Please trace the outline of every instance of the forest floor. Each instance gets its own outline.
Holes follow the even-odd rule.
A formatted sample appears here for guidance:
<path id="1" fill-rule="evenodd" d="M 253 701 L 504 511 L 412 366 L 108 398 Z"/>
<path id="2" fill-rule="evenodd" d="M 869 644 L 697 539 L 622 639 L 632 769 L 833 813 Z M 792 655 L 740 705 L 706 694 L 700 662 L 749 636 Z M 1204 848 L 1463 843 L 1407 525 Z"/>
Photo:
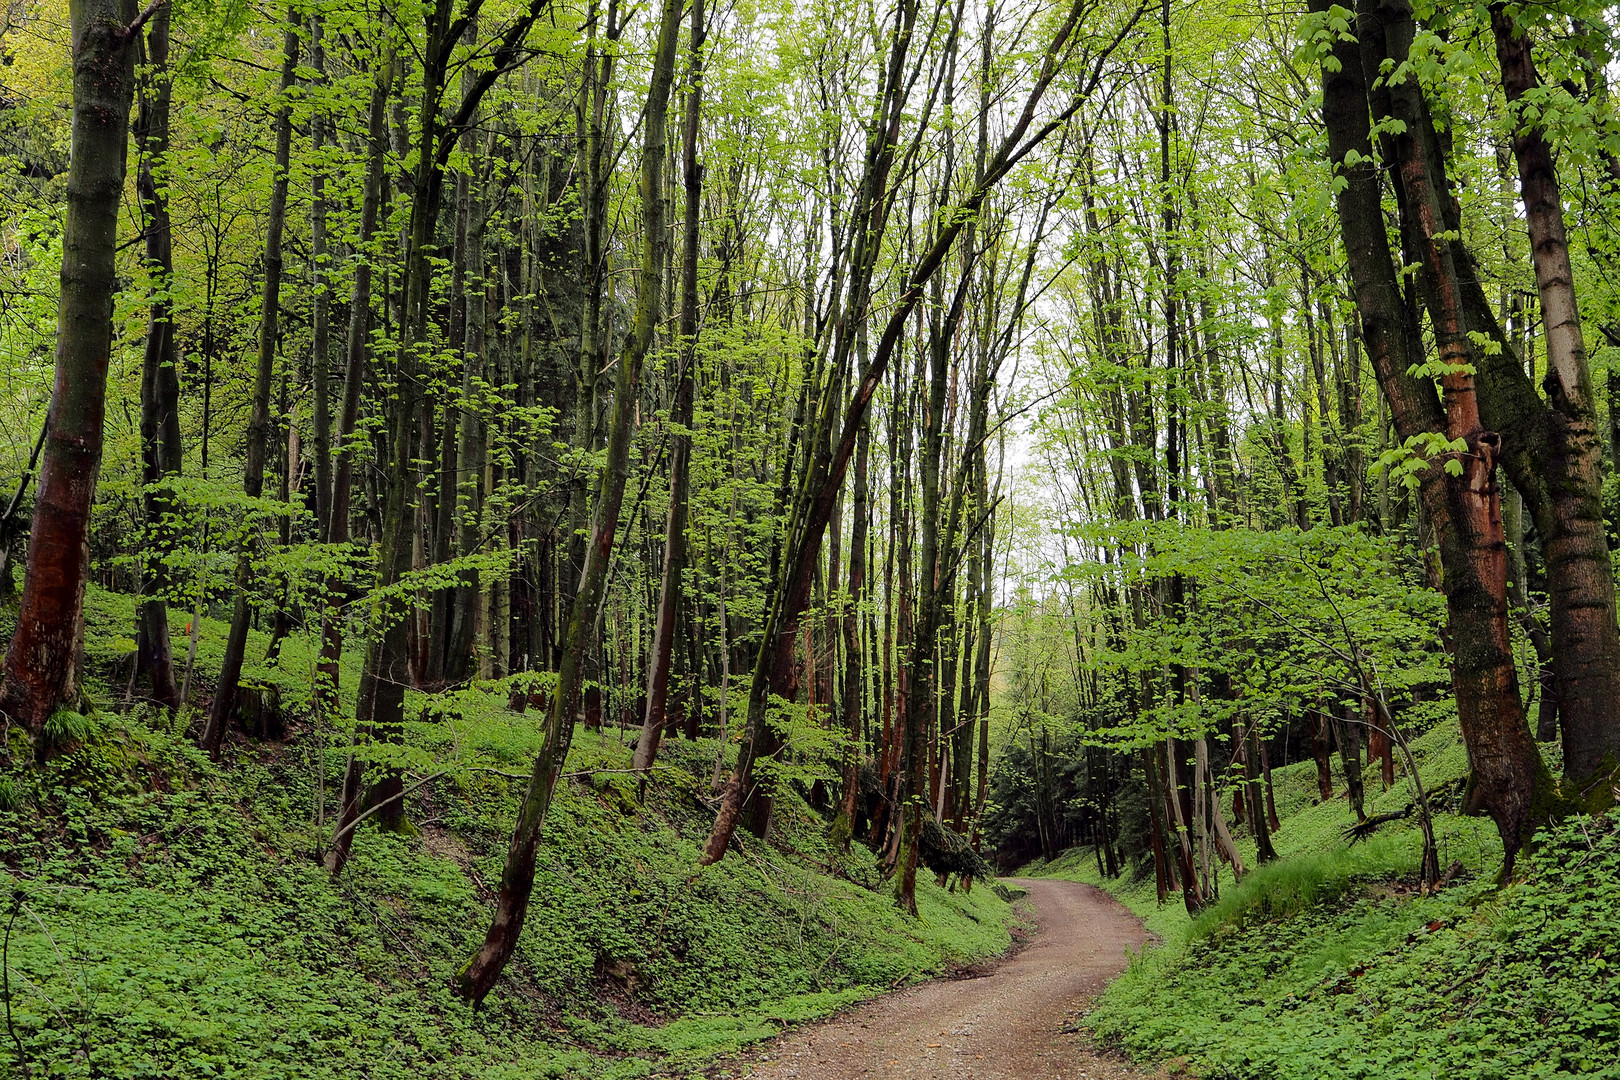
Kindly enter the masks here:
<path id="1" fill-rule="evenodd" d="M 509 711 L 510 686 L 494 679 L 431 699 L 410 690 L 403 740 L 386 761 L 416 776 L 439 776 L 409 796 L 405 831 L 359 830 L 346 872 L 334 882 L 320 864 L 348 756 L 361 649 L 344 650 L 343 707 L 335 723 L 310 719 L 307 701 L 318 641 L 295 633 L 267 663 L 268 634 L 252 633 L 244 679 L 281 702 L 288 728 L 279 739 L 251 737 L 232 727 L 219 765 L 194 748 L 197 717 L 117 703 L 126 687 L 135 598 L 91 587 L 86 594 L 85 691 L 107 706 L 62 728 L 72 745 L 40 767 L 20 725 L 0 726 L 0 946 L 9 995 L 0 1011 L 0 1077 L 286 1080 L 693 1080 L 714 1061 L 890 990 L 1004 956 L 1021 930 L 1018 911 L 990 888 L 948 891 L 921 874 L 916 919 L 899 913 L 875 855 L 859 843 L 843 851 L 795 778 L 780 783 L 770 842 L 740 837 L 724 861 L 693 874 L 714 817 L 707 798 L 716 761 L 729 765 L 736 748 L 708 739 L 667 739 L 644 793 L 631 773 L 630 730 L 578 730 L 542 838 L 527 924 L 507 974 L 478 1012 L 452 995 L 451 978 L 482 939 L 528 771 L 543 736 L 533 716 Z M 203 619 L 197 671 L 218 671 L 227 625 Z M 177 657 L 189 646 L 175 619 Z"/>
<path id="2" fill-rule="evenodd" d="M 1030 944 L 1006 960 L 958 978 L 932 981 L 861 1005 L 831 1020 L 801 1028 L 710 1075 L 747 1075 L 753 1080 L 852 1080 L 859 1077 L 956 1078 L 963 1080 L 1023 1080 L 1034 1076 L 1056 1080 L 1121 1080 L 1148 1076 L 1118 1055 L 1094 1049 L 1076 1022 L 1077 1015 L 1127 966 L 1128 950 L 1141 950 L 1151 935 L 1127 909 L 1096 887 L 1058 880 L 1007 880 L 1028 890 L 1037 928 Z"/>
<path id="3" fill-rule="evenodd" d="M 1488 819 L 1462 815 L 1468 760 L 1454 719 L 1445 719 L 1410 742 L 1433 805 L 1441 865 L 1458 874 L 1444 889 L 1425 895 L 1418 879 L 1421 840 L 1411 818 L 1388 822 L 1372 839 L 1350 846 L 1344 833 L 1356 820 L 1336 769 L 1333 798 L 1322 800 L 1311 760 L 1274 769 L 1279 860 L 1257 867 L 1251 839 L 1239 832 L 1238 847 L 1250 870 L 1239 884 L 1227 879 L 1200 915 L 1191 919 L 1177 894 L 1159 903 L 1151 863 L 1105 880 L 1091 848 L 1074 848 L 1052 862 L 1024 867 L 1026 876 L 1099 884 L 1145 922 L 1159 943 L 1141 953 L 1093 1002 L 1080 1022 L 1103 1046 L 1181 1075 L 1250 1080 L 1620 1080 L 1620 969 L 1612 962 L 1620 936 L 1620 814 L 1542 823 L 1509 884 L 1497 883 L 1503 850 Z M 1404 777 L 1385 790 L 1372 774 L 1367 793 L 1367 813 L 1396 812 L 1413 798 Z"/>

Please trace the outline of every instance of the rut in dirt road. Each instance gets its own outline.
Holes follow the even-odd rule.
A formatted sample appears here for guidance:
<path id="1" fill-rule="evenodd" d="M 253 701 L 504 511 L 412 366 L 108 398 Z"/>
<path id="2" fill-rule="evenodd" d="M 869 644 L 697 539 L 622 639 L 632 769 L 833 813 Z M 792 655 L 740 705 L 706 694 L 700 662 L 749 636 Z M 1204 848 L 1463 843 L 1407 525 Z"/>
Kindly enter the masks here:
<path id="1" fill-rule="evenodd" d="M 1129 912 L 1099 890 L 1077 883 L 1022 879 L 1036 914 L 1037 932 L 1030 946 L 982 978 L 932 982 L 872 1002 L 840 1017 L 785 1036 L 749 1076 L 757 1080 L 852 1080 L 861 1076 L 989 1080 L 1122 1080 L 1143 1075 L 1114 1058 L 1090 1052 L 1076 1035 L 1062 1032 L 1078 1011 L 1127 965 L 1126 948 L 1139 949 L 1149 935 Z"/>

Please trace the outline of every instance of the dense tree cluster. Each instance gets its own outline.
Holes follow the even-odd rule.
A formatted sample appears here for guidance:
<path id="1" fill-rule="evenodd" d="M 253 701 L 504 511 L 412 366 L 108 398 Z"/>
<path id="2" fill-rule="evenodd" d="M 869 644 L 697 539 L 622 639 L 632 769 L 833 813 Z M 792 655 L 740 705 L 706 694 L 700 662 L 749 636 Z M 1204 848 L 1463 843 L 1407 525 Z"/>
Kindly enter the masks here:
<path id="1" fill-rule="evenodd" d="M 458 983 L 475 1002 L 490 992 L 523 929 L 543 826 L 577 726 L 635 731 L 637 771 L 654 769 L 663 738 L 716 739 L 708 865 L 725 857 L 739 828 L 766 837 L 780 784 L 803 783 L 841 836 L 881 851 L 901 905 L 912 910 L 919 853 L 1036 836 L 1042 854 L 1087 837 L 1108 873 L 1137 851 L 1196 910 L 1242 822 L 1267 860 L 1268 772 L 1278 740 L 1309 744 L 1329 796 L 1334 748 L 1359 813 L 1364 752 L 1386 785 L 1404 771 L 1425 829 L 1429 811 L 1406 736 L 1455 710 L 1471 757 L 1471 804 L 1496 822 L 1509 858 L 1559 808 L 1607 800 L 1620 751 L 1620 647 L 1603 485 L 1620 437 L 1586 341 L 1620 342 L 1609 215 L 1620 183 L 1620 131 L 1605 84 L 1615 31 L 1602 5 L 1312 4 L 1309 16 L 1166 0 L 807 5 L 619 0 L 292 0 L 278 9 L 172 0 L 10 0 L 0 31 L 0 399 L 13 492 L 0 523 L 0 587 L 26 562 L 0 706 L 49 758 L 83 709 L 78 648 L 86 584 L 140 595 L 124 698 L 173 710 L 217 761 L 229 757 L 234 727 L 284 710 L 334 753 L 326 868 L 340 875 L 361 826 L 403 827 L 409 795 L 447 767 L 410 738 L 407 700 L 446 710 L 471 691 L 529 715 L 544 734 L 508 848 L 489 933 Z M 292 696 L 262 690 L 290 636 L 318 643 L 321 662 Z M 229 622 L 220 664 L 198 663 L 204 617 Z M 993 692 L 1006 771 L 990 800 Z M 358 685 L 343 685 L 343 653 L 363 656 Z"/>
<path id="2" fill-rule="evenodd" d="M 1406 736 L 1455 715 L 1470 755 L 1469 807 L 1495 820 L 1509 869 L 1531 830 L 1568 809 L 1608 804 L 1620 748 L 1612 682 L 1620 675 L 1603 476 L 1614 460 L 1615 379 L 1607 345 L 1590 358 L 1585 339 L 1611 342 L 1615 121 L 1605 82 L 1614 29 L 1600 6 L 1424 5 L 1371 0 L 1354 7 L 1316 3 L 1304 19 L 1240 18 L 1198 5 L 1162 8 L 1154 75 L 1114 98 L 1088 123 L 1063 272 L 1054 280 L 1039 355 L 1035 462 L 1058 494 L 1027 532 L 1009 691 L 1028 732 L 1052 723 L 1116 754 L 1045 751 L 1028 735 L 1009 766 L 1091 808 L 1072 820 L 1106 852 L 1122 826 L 1108 805 L 1123 789 L 1147 817 L 1147 845 L 1163 896 L 1179 891 L 1192 911 L 1210 899 L 1215 862 L 1243 873 L 1231 826 L 1244 821 L 1266 860 L 1270 758 L 1285 747 L 1310 747 L 1325 798 L 1336 793 L 1332 756 L 1359 816 L 1367 767 L 1387 786 L 1407 773 L 1416 817 L 1429 829 L 1428 795 L 1407 753 Z M 1040 824 L 1042 847 L 1064 817 Z M 1439 874 L 1430 837 L 1425 877 Z"/>
<path id="3" fill-rule="evenodd" d="M 885 851 L 902 906 L 912 907 L 916 863 L 940 822 L 965 835 L 984 798 L 1003 372 L 1030 316 L 1080 114 L 1122 71 L 1140 10 L 1099 5 L 824 7 L 511 3 L 483 0 L 248 7 L 14 3 L 6 21 L 4 362 L 10 423 L 40 433 L 38 452 L 14 446 L 20 492 L 7 516 L 7 555 L 26 544 L 27 570 L 0 698 L 43 758 L 59 751 L 82 700 L 76 644 L 87 582 L 142 597 L 125 695 L 194 717 L 200 747 L 220 761 L 236 724 L 288 711 L 344 760 L 324 859 L 339 875 L 362 824 L 401 827 L 409 794 L 441 773 L 408 738 L 407 695 L 447 702 L 469 687 L 535 716 L 545 735 L 511 840 L 488 938 L 460 975 L 464 995 L 482 999 L 509 958 L 526 913 L 539 836 L 577 724 L 638 728 L 637 769 L 654 768 L 661 737 L 717 737 L 715 827 L 703 861 L 722 859 L 738 826 L 766 835 L 777 784 L 823 776 L 841 781 L 841 830 Z M 321 644 L 304 698 L 261 691 L 293 634 Z M 199 666 L 197 641 L 206 616 L 230 622 L 219 669 Z M 358 687 L 341 686 L 343 651 L 364 655 Z M 876 805 L 857 799 L 863 762 L 877 774 Z M 248 655 L 254 626 L 272 630 L 268 656 Z"/>

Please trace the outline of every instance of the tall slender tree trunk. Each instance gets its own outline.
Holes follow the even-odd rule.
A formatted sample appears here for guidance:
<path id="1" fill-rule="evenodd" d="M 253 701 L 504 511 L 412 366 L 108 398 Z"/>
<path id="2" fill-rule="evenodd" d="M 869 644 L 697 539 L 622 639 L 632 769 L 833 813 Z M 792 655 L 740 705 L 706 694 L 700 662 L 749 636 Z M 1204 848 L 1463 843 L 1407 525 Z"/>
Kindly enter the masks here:
<path id="1" fill-rule="evenodd" d="M 276 144 L 267 225 L 257 364 L 245 453 L 244 492 L 251 500 L 261 497 L 271 434 L 270 399 L 279 334 L 280 299 L 283 265 L 282 245 L 288 189 L 291 136 L 291 102 L 288 96 L 296 77 L 299 48 L 299 19 L 290 12 L 284 36 L 281 75 L 274 124 Z M 219 760 L 225 728 L 234 711 L 252 613 L 252 540 L 245 537 L 235 572 L 233 613 L 217 689 L 198 744 L 215 760 Z"/>
<path id="2" fill-rule="evenodd" d="M 335 459 L 327 531 L 327 541 L 335 546 L 349 543 L 356 428 L 361 394 L 365 380 L 371 325 L 371 286 L 374 254 L 371 249 L 380 209 L 386 141 L 386 107 L 396 65 L 391 51 L 381 58 L 375 71 L 368 112 L 367 162 L 362 191 L 358 246 L 361 253 L 354 270 L 345 356 L 343 392 L 335 436 Z M 318 670 L 316 696 L 329 716 L 335 714 L 338 705 L 339 669 L 343 639 L 341 610 L 343 582 L 334 576 L 326 581 L 327 607 L 323 620 L 322 648 Z"/>
<path id="3" fill-rule="evenodd" d="M 842 619 L 846 667 L 843 691 L 843 710 L 848 742 L 845 753 L 839 818 L 833 832 L 846 847 L 853 832 L 860 796 L 863 664 L 864 660 L 859 631 L 861 605 L 866 591 L 866 548 L 868 543 L 870 427 L 870 421 L 862 429 L 856 449 L 847 608 Z"/>
<path id="4" fill-rule="evenodd" d="M 457 446 L 453 456 L 446 447 L 446 459 L 455 463 L 445 482 L 454 485 L 454 502 L 455 554 L 462 559 L 476 555 L 480 542 L 482 507 L 489 492 L 486 488 L 487 441 L 479 388 L 486 382 L 483 332 L 484 286 L 481 197 L 473 191 L 469 178 L 464 173 L 457 178 L 457 227 L 459 256 L 462 263 L 461 331 L 462 379 L 459 401 L 453 394 L 450 406 L 461 414 L 455 428 Z M 444 647 L 443 678 L 453 685 L 476 675 L 473 660 L 481 597 L 480 573 L 467 568 L 459 573 L 457 586 L 451 593 L 448 640 Z M 479 155 L 470 132 L 462 137 L 463 151 L 475 163 Z M 448 440 L 453 426 L 447 421 L 444 434 Z"/>
<path id="5" fill-rule="evenodd" d="M 981 530 L 982 557 L 980 564 L 981 577 L 977 593 L 977 628 L 974 674 L 978 732 L 977 781 L 972 815 L 973 827 L 970 839 L 976 851 L 979 847 L 984 809 L 988 795 L 990 759 L 990 701 L 992 670 L 993 609 L 995 510 L 995 502 L 989 498 L 985 454 L 982 443 L 976 452 L 979 502 L 985 506 L 986 519 Z"/>
<path id="6" fill-rule="evenodd" d="M 1191 792 L 1181 776 L 1184 766 L 1174 738 L 1167 738 L 1160 746 L 1159 752 L 1163 766 L 1166 827 L 1169 834 L 1170 864 L 1179 876 L 1184 905 L 1190 916 L 1196 916 L 1204 906 L 1205 898 L 1199 883 L 1192 840 L 1190 815 Z"/>
<path id="7" fill-rule="evenodd" d="M 527 912 L 542 827 L 571 742 L 576 704 L 580 695 L 586 649 L 601 609 L 626 480 L 640 371 L 659 321 L 665 262 L 665 208 L 661 179 L 666 150 L 667 113 L 683 4 L 678 0 L 664 0 L 643 123 L 640 193 L 644 227 L 634 323 L 619 358 L 607 457 L 601 472 L 579 589 L 570 616 L 556 693 L 510 843 L 498 889 L 496 913 L 480 950 L 456 973 L 457 992 L 475 1003 L 483 1001 L 515 950 Z"/>
<path id="8" fill-rule="evenodd" d="M 1165 903 L 1169 896 L 1171 884 L 1171 872 L 1166 840 L 1166 825 L 1163 815 L 1165 804 L 1162 793 L 1163 783 L 1158 761 L 1158 747 L 1145 747 L 1140 752 L 1148 793 L 1148 804 L 1151 846 L 1154 863 L 1157 900 L 1161 904 Z"/>
<path id="9" fill-rule="evenodd" d="M 317 163 L 311 178 L 311 259 L 313 282 L 311 305 L 312 390 L 313 394 L 311 451 L 314 463 L 317 534 L 322 543 L 330 542 L 333 471 L 332 453 L 330 312 L 331 307 L 325 170 L 318 163 L 327 142 L 329 119 L 324 108 L 316 108 L 310 120 L 311 144 Z M 310 56 L 317 86 L 326 86 L 323 15 L 315 14 L 310 18 Z"/>
<path id="10" fill-rule="evenodd" d="M 653 765 L 666 723 L 671 664 L 678 613 L 682 597 L 682 573 L 686 559 L 686 537 L 698 324 L 697 274 L 703 169 L 697 158 L 697 139 L 700 121 L 705 24 L 704 0 L 693 0 L 690 17 L 690 84 L 686 98 L 682 130 L 682 156 L 684 197 L 679 328 L 680 369 L 675 396 L 670 464 L 671 488 L 663 554 L 660 591 L 648 672 L 646 708 L 632 766 L 643 773 Z"/>
<path id="11" fill-rule="evenodd" d="M 173 272 L 168 190 L 169 119 L 172 83 L 169 61 L 170 8 L 166 3 L 149 17 L 146 36 L 147 83 L 141 96 L 135 137 L 141 154 L 137 186 L 145 218 L 145 256 L 152 284 L 141 384 L 141 430 L 145 513 L 153 549 L 142 573 L 136 667 L 149 678 L 154 699 L 172 711 L 181 704 L 174 676 L 166 594 L 170 579 L 166 558 L 174 546 L 178 525 L 171 517 L 176 511 L 172 491 L 164 479 L 180 475 L 183 460 L 179 422 L 179 387 L 170 292 Z"/>
<path id="12" fill-rule="evenodd" d="M 73 99 L 54 380 L 30 539 L 24 590 L 0 688 L 0 708 L 34 735 L 37 753 L 45 757 L 54 749 L 41 734 L 54 709 L 79 702 L 76 671 L 89 560 L 89 520 L 103 446 L 103 427 L 116 281 L 117 224 L 126 171 L 128 131 L 133 95 L 136 6 L 132 0 L 75 0 L 68 6 L 72 32 Z"/>
<path id="13" fill-rule="evenodd" d="M 377 578 L 369 613 L 370 630 L 358 688 L 355 727 L 357 741 L 397 742 L 403 718 L 405 688 L 410 681 L 410 623 L 414 615 L 409 600 L 388 591 L 411 569 L 418 532 L 416 527 L 414 450 L 417 439 L 417 411 L 421 404 L 420 354 L 428 327 L 429 254 L 443 191 L 443 166 L 439 159 L 439 143 L 444 134 L 440 112 L 450 51 L 454 48 L 450 0 L 439 0 L 429 19 L 421 101 L 414 149 L 416 154 L 406 235 L 394 392 L 388 419 L 386 487 L 383 493 Z M 381 807 L 376 819 L 383 829 L 399 829 L 404 817 L 402 773 L 392 768 L 363 792 L 363 758 L 354 753 L 346 777 L 333 846 L 327 857 L 328 870 L 340 874 L 353 844 L 353 823 L 367 807 Z"/>

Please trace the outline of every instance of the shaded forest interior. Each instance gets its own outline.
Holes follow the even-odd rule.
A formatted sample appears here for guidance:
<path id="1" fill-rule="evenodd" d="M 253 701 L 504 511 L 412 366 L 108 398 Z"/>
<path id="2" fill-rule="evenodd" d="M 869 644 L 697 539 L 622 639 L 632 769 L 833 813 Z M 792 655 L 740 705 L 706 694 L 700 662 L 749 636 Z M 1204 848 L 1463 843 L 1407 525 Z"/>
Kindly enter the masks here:
<path id="1" fill-rule="evenodd" d="M 803 1006 L 801 1016 L 1004 949 L 1016 920 L 996 871 L 1075 873 L 1079 847 L 1111 890 L 1185 911 L 1192 943 L 1310 858 L 1362 867 L 1323 879 L 1398 881 L 1416 905 L 1552 880 L 1620 796 L 1620 651 L 1612 552 L 1620 519 L 1620 123 L 1608 88 L 1620 33 L 1612 7 L 1583 0 L 1464 7 L 1379 0 L 1288 11 L 1187 0 L 1025 0 L 725 5 L 713 0 L 294 0 L 266 7 L 165 0 L 0 0 L 0 620 L 6 634 L 0 852 L 29 990 L 4 990 L 19 1074 L 59 1052 L 89 1069 L 134 1059 L 77 1034 L 124 1015 L 63 973 L 50 929 L 131 917 L 141 889 L 171 905 L 191 886 L 268 924 L 299 905 L 327 913 L 308 939 L 331 957 L 393 948 L 351 928 L 342 905 L 426 903 L 397 943 L 416 963 L 380 977 L 437 1019 L 470 1006 L 523 1017 L 521 1049 L 470 1013 L 422 1027 L 487 1064 L 548 1054 L 571 995 L 595 995 L 576 1073 L 609 1076 L 615 1038 L 637 1064 L 730 1048 L 737 1031 L 665 1043 L 649 1021 Z M 1129 976 L 1100 1032 L 1148 1057 L 1184 1052 L 1137 1029 L 1162 1005 Z M 816 948 L 760 930 L 800 901 Z M 761 933 L 773 973 L 728 989 Z M 550 948 L 560 919 L 593 927 L 568 956 Z M 890 969 L 862 922 L 907 943 Z M 286 879 L 273 903 L 246 883 Z"/>

